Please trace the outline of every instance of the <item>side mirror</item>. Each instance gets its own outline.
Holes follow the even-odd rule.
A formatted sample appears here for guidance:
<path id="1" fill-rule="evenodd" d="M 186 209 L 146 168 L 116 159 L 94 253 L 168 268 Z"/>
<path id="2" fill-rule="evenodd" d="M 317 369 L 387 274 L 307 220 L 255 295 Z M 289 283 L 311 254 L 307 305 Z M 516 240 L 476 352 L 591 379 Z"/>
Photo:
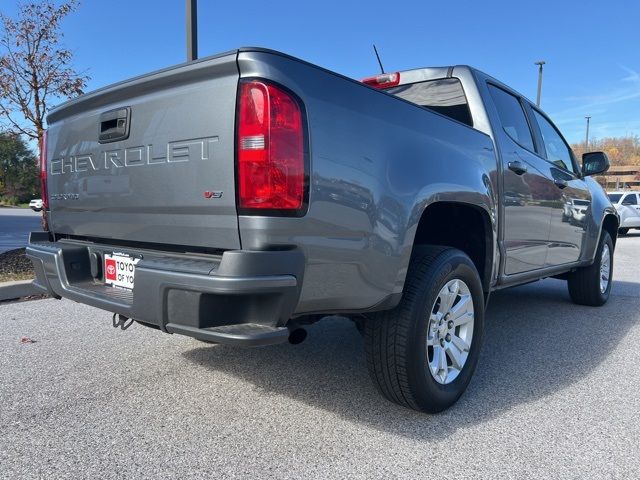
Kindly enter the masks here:
<path id="1" fill-rule="evenodd" d="M 585 153 L 582 157 L 583 163 L 582 172 L 584 176 L 590 176 L 600 174 L 605 172 L 609 169 L 610 165 L 609 160 L 605 152 L 591 152 Z"/>

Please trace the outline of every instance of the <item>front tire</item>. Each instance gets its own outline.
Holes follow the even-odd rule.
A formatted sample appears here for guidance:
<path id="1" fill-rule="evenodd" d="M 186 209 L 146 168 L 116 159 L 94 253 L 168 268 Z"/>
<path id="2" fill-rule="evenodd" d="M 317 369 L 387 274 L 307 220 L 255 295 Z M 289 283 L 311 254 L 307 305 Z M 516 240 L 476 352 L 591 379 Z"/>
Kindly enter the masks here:
<path id="1" fill-rule="evenodd" d="M 592 265 L 578 269 L 574 272 L 570 273 L 568 277 L 568 287 L 570 296 L 573 302 L 577 304 L 591 306 L 601 306 L 605 304 L 609 297 L 612 285 L 613 263 L 613 242 L 608 232 L 603 231 L 596 253 L 595 261 Z"/>
<path id="2" fill-rule="evenodd" d="M 629 231 L 629 228 L 620 228 L 618 231 L 619 235 L 627 235 Z"/>
<path id="3" fill-rule="evenodd" d="M 416 247 L 406 278 L 403 297 L 396 309 L 377 313 L 365 323 L 365 343 L 369 372 L 379 391 L 391 401 L 416 410 L 432 413 L 440 412 L 455 403 L 469 384 L 479 358 L 484 325 L 484 298 L 480 278 L 474 264 L 466 254 L 456 249 L 445 247 Z"/>

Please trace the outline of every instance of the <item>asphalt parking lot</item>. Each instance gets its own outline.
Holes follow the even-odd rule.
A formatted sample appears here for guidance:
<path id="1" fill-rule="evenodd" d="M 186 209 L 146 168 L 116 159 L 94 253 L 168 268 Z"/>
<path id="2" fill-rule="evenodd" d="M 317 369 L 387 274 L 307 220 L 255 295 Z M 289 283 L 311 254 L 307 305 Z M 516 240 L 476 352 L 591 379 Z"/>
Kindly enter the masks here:
<path id="1" fill-rule="evenodd" d="M 255 349 L 240 349 L 204 344 L 190 338 L 164 334 L 137 325 L 125 332 L 111 328 L 108 313 L 68 301 L 44 300 L 0 305 L 0 478 L 328 478 L 640 478 L 640 235 L 620 238 L 615 258 L 613 295 L 606 307 L 594 308 L 572 305 L 562 281 L 548 280 L 497 293 L 490 304 L 481 362 L 468 391 L 454 407 L 440 415 L 423 415 L 391 404 L 378 395 L 368 377 L 361 340 L 351 322 L 333 318 L 311 327 L 306 343 Z M 28 336 L 37 343 L 20 344 L 20 336 Z"/>
<path id="2" fill-rule="evenodd" d="M 10 250 L 27 246 L 29 233 L 33 231 L 41 230 L 41 213 L 35 212 L 30 209 L 16 208 L 0 208 L 0 253 Z"/>

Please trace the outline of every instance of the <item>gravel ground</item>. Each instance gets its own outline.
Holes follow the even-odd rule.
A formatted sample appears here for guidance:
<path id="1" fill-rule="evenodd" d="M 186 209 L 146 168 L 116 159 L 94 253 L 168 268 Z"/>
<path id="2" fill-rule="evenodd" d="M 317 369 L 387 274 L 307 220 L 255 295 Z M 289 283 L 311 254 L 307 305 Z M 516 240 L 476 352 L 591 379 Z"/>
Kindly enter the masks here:
<path id="1" fill-rule="evenodd" d="M 25 249 L 21 248 L 8 251 L 0 254 L 0 283 L 15 280 L 25 280 L 34 278 L 35 274 L 32 263 L 25 255 Z"/>
<path id="2" fill-rule="evenodd" d="M 204 344 L 189 338 L 164 334 L 138 325 L 125 332 L 111 328 L 108 313 L 67 301 L 46 300 L 0 305 L 0 478 L 30 478 L 328 478 L 636 478 L 640 478 L 640 271 L 638 267 L 639 235 L 619 239 L 613 295 L 606 307 L 594 308 L 571 305 L 563 281 L 548 280 L 494 294 L 489 309 L 482 358 L 469 390 L 454 407 L 440 415 L 423 415 L 391 404 L 378 395 L 368 378 L 361 339 L 351 323 L 334 317 L 311 327 L 306 343 L 255 349 L 239 349 Z M 20 344 L 22 335 L 36 342 Z"/>

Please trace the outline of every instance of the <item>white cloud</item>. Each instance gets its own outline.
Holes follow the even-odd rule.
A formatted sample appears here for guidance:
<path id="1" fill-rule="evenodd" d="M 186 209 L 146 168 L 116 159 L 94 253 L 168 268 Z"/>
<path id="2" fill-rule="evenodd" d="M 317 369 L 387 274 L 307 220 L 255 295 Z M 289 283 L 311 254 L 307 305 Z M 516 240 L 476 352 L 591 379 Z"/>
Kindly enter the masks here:
<path id="1" fill-rule="evenodd" d="M 636 71 L 623 65 L 620 65 L 620 68 L 627 72 L 628 76 L 624 77 L 621 81 L 639 83 L 640 81 L 640 74 Z"/>
<path id="2" fill-rule="evenodd" d="M 567 108 L 551 113 L 551 117 L 558 125 L 562 125 L 567 137 L 571 141 L 575 141 L 584 135 L 585 125 L 584 115 L 592 115 L 592 132 L 594 137 L 615 136 L 640 132 L 640 120 L 636 112 L 640 111 L 640 73 L 624 65 L 620 65 L 620 69 L 627 74 L 620 78 L 613 89 L 602 94 L 568 97 L 564 100 L 571 105 Z"/>

